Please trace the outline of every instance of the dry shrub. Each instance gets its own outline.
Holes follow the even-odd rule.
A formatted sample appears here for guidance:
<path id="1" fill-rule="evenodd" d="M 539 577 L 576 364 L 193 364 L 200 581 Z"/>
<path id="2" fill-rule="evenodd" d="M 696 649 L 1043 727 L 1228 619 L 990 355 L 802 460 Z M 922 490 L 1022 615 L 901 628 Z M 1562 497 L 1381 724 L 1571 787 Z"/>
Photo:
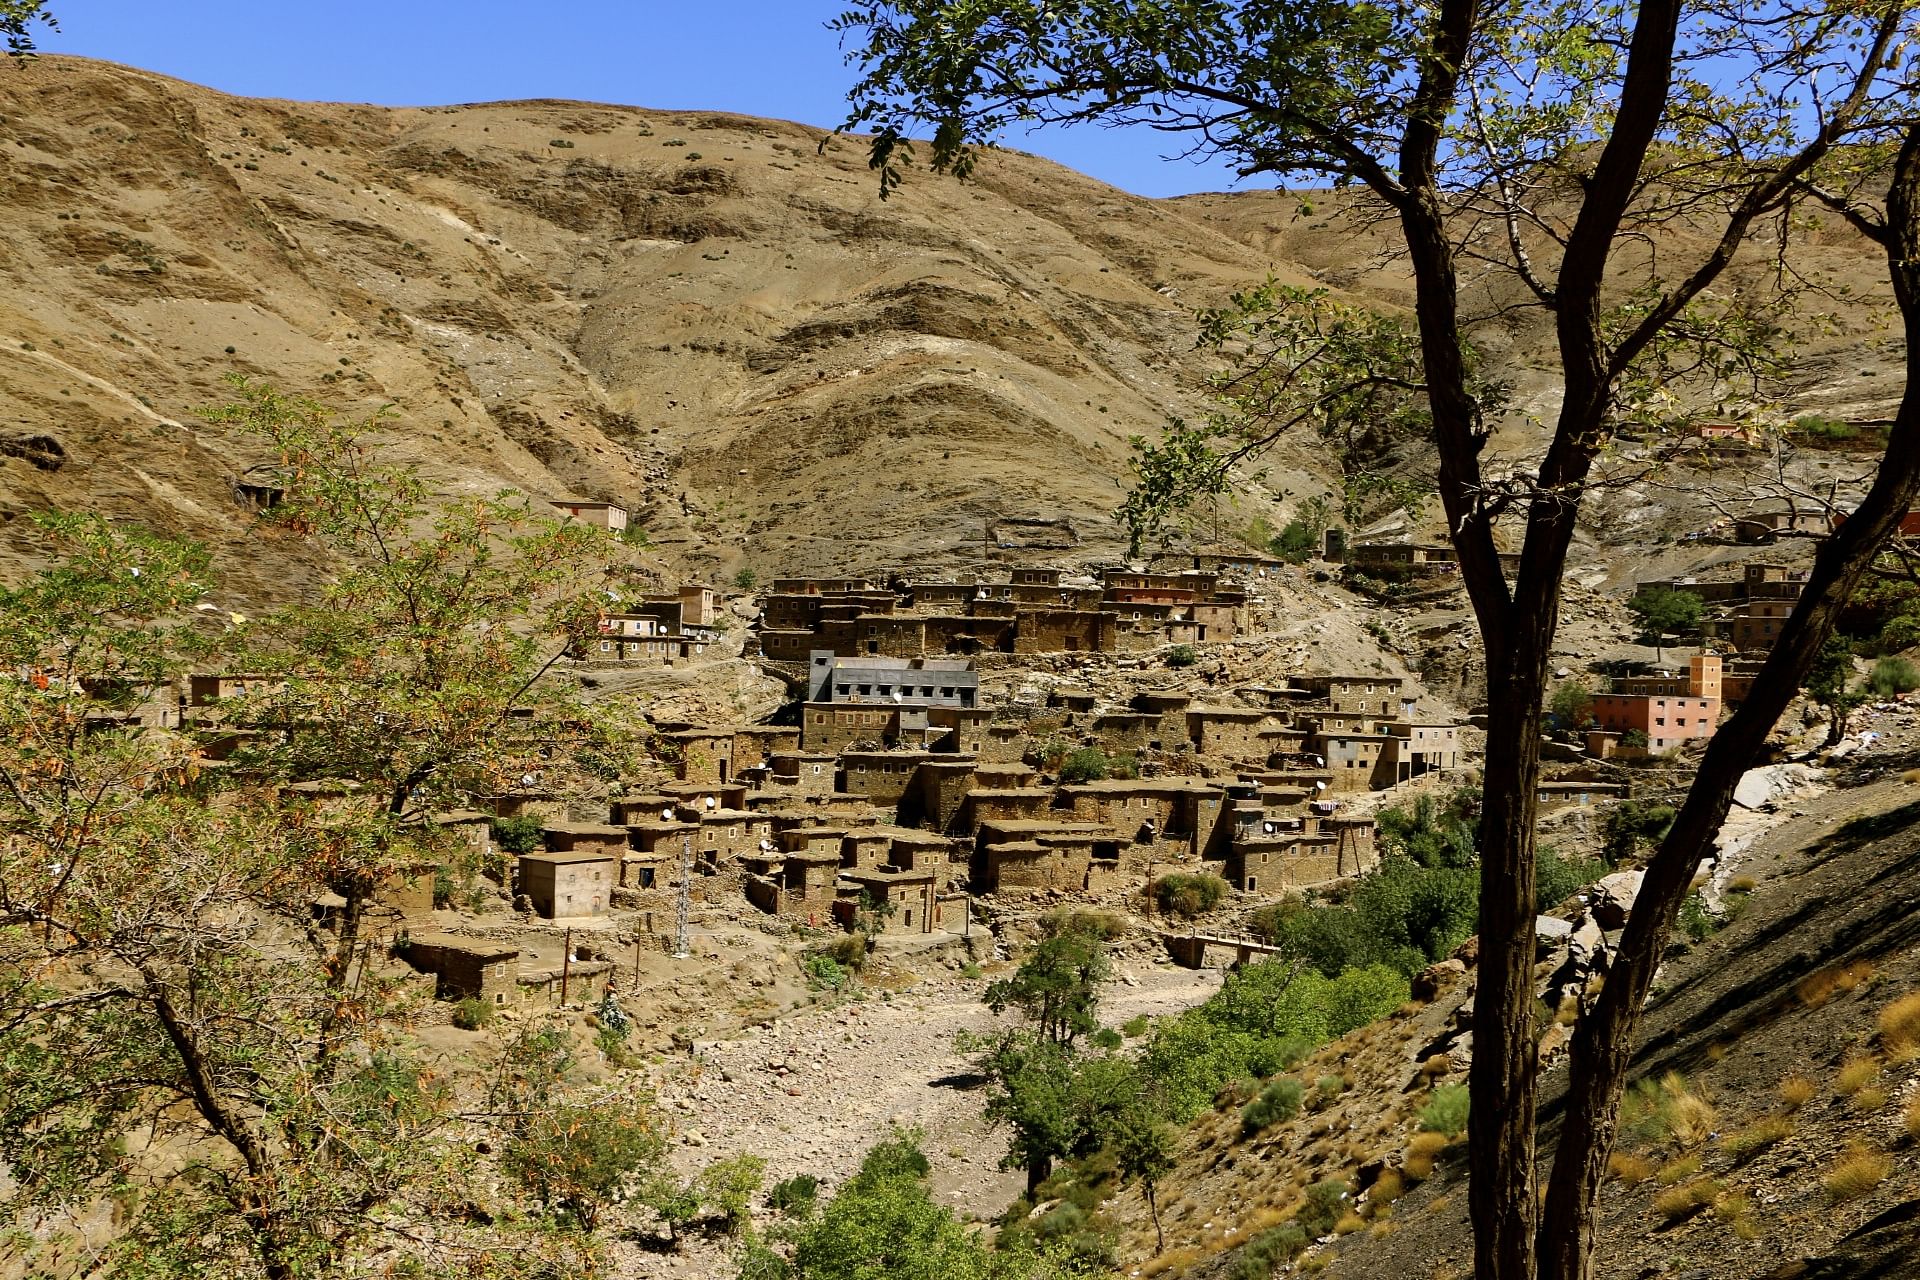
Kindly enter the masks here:
<path id="1" fill-rule="evenodd" d="M 1432 1176 L 1435 1161 L 1431 1154 L 1409 1152 L 1403 1157 L 1400 1171 L 1405 1182 L 1417 1184 Z"/>
<path id="2" fill-rule="evenodd" d="M 1203 1255 L 1198 1248 L 1186 1247 L 1168 1252 L 1143 1264 L 1138 1273 L 1145 1278 L 1166 1274 L 1177 1276 L 1186 1275 L 1202 1260 Z"/>
<path id="3" fill-rule="evenodd" d="M 1845 1098 L 1850 1098 L 1874 1080 L 1880 1072 L 1881 1065 L 1877 1059 L 1870 1057 L 1862 1057 L 1849 1060 L 1843 1064 L 1833 1080 L 1833 1090 L 1836 1095 Z"/>
<path id="4" fill-rule="evenodd" d="M 1624 1152 L 1616 1151 L 1608 1159 L 1608 1169 L 1612 1176 L 1630 1189 L 1655 1174 L 1655 1164 L 1644 1157 Z"/>
<path id="5" fill-rule="evenodd" d="M 1856 960 L 1840 970 L 1835 977 L 1835 989 L 1842 992 L 1852 992 L 1872 977 L 1874 972 L 1873 962 L 1866 960 Z"/>
<path id="6" fill-rule="evenodd" d="M 1555 1022 L 1562 1026 L 1571 1026 L 1577 1021 L 1580 1010 L 1579 999 L 1571 994 L 1564 998 L 1555 1014 Z"/>
<path id="7" fill-rule="evenodd" d="M 1657 1081 L 1641 1081 L 1630 1090 L 1622 1106 L 1621 1119 L 1623 1133 L 1630 1138 L 1647 1143 L 1672 1142 L 1684 1150 L 1698 1145 L 1714 1130 L 1717 1114 L 1713 1105 L 1678 1072 L 1668 1072 Z"/>
<path id="8" fill-rule="evenodd" d="M 1675 1159 L 1659 1169 L 1655 1177 L 1662 1187 L 1671 1187 L 1691 1178 L 1700 1171 L 1702 1161 L 1696 1153 Z"/>
<path id="9" fill-rule="evenodd" d="M 1838 971 L 1834 969 L 1822 969 L 1803 978 L 1795 985 L 1795 996 L 1803 1006 L 1809 1008 L 1819 1008 L 1830 998 L 1837 984 Z"/>
<path id="10" fill-rule="evenodd" d="M 1713 1178 L 1701 1178 L 1689 1183 L 1674 1186 L 1656 1196 L 1653 1202 L 1654 1210 L 1670 1221 L 1681 1219 L 1715 1202 L 1720 1193 L 1720 1185 Z"/>
<path id="11" fill-rule="evenodd" d="M 1871 1193 L 1890 1172 L 1892 1164 L 1890 1157 L 1860 1144 L 1853 1144 L 1835 1163 L 1822 1178 L 1822 1184 L 1833 1203 L 1846 1202 Z"/>
<path id="12" fill-rule="evenodd" d="M 1423 1061 L 1419 1070 L 1425 1075 L 1431 1078 L 1447 1075 L 1452 1069 L 1452 1064 L 1447 1054 L 1434 1054 Z"/>
<path id="13" fill-rule="evenodd" d="M 1378 1206 L 1387 1206 L 1404 1194 L 1406 1187 L 1400 1172 L 1390 1168 L 1382 1172 L 1367 1192 L 1369 1203 Z"/>
<path id="14" fill-rule="evenodd" d="M 1722 1139 L 1722 1150 L 1735 1162 L 1744 1161 L 1790 1136 L 1794 1130 L 1793 1121 L 1787 1117 L 1775 1115 L 1766 1117 Z"/>
<path id="15" fill-rule="evenodd" d="M 1878 1021 L 1882 1040 L 1890 1049 L 1898 1051 L 1920 1047 L 1920 990 L 1895 1000 L 1881 1011 Z"/>
<path id="16" fill-rule="evenodd" d="M 1801 1075 L 1791 1075 L 1781 1081 L 1777 1089 L 1783 1101 L 1790 1110 L 1797 1110 L 1819 1093 L 1818 1083 L 1811 1078 Z"/>

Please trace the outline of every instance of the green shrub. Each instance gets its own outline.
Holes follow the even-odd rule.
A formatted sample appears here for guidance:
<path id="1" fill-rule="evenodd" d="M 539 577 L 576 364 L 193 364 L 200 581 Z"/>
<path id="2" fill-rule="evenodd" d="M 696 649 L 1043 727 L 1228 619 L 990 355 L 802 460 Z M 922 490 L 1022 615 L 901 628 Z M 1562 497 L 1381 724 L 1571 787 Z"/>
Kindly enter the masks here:
<path id="1" fill-rule="evenodd" d="M 1089 746 L 1072 750 L 1065 755 L 1057 769 L 1060 782 L 1068 784 L 1101 780 L 1108 777 L 1112 762 L 1101 748 Z"/>
<path id="2" fill-rule="evenodd" d="M 1434 1089 L 1431 1098 L 1418 1112 L 1418 1128 L 1424 1132 L 1438 1133 L 1450 1138 L 1465 1130 L 1470 1108 L 1469 1089 L 1464 1085 L 1441 1085 Z"/>
<path id="3" fill-rule="evenodd" d="M 468 997 L 459 1001 L 454 1007 L 451 1017 L 454 1026 L 467 1030 L 479 1030 L 491 1025 L 495 1018 L 495 1010 L 493 1005 L 477 997 Z"/>
<path id="4" fill-rule="evenodd" d="M 1147 1015 L 1141 1014 L 1130 1019 L 1122 1025 L 1121 1029 L 1124 1035 L 1129 1038 L 1136 1038 L 1146 1033 L 1150 1025 Z"/>
<path id="5" fill-rule="evenodd" d="M 529 813 L 510 817 L 496 818 L 492 824 L 493 839 L 502 850 L 516 855 L 530 853 L 541 848 L 546 820 L 538 815 Z"/>
<path id="6" fill-rule="evenodd" d="M 801 964 L 810 990 L 839 991 L 845 987 L 849 978 L 847 970 L 829 954 L 815 953 L 805 957 Z"/>
<path id="7" fill-rule="evenodd" d="M 1280 1266 L 1298 1256 L 1309 1244 L 1309 1236 L 1300 1225 L 1290 1222 L 1258 1233 L 1243 1247 L 1231 1274 L 1233 1280 L 1268 1280 Z"/>
<path id="8" fill-rule="evenodd" d="M 1218 876 L 1206 873 L 1195 875 L 1173 873 L 1160 878 L 1154 885 L 1155 900 L 1162 911 L 1185 918 L 1192 918 L 1216 907 L 1226 895 L 1229 885 Z"/>
<path id="9" fill-rule="evenodd" d="M 1175 646 L 1168 652 L 1167 662 L 1168 666 L 1174 668 L 1185 668 L 1194 666 L 1198 660 L 1198 653 L 1191 645 L 1181 644 Z"/>
<path id="10" fill-rule="evenodd" d="M 1249 1136 L 1261 1132 L 1272 1125 L 1292 1119 L 1299 1113 L 1305 1092 L 1301 1083 L 1290 1077 L 1282 1077 L 1269 1082 L 1257 1097 L 1242 1109 L 1241 1118 L 1243 1133 Z"/>
<path id="11" fill-rule="evenodd" d="M 805 1218 L 811 1213 L 817 1201 L 819 1184 L 815 1176 L 808 1174 L 798 1174 L 776 1183 L 769 1193 L 769 1203 L 772 1208 L 794 1218 Z"/>
<path id="12" fill-rule="evenodd" d="M 1688 895 L 1682 902 L 1675 927 L 1693 942 L 1702 941 L 1714 931 L 1716 924 L 1702 896 L 1697 892 Z"/>
<path id="13" fill-rule="evenodd" d="M 1887 657 L 1879 660 L 1873 668 L 1869 678 L 1869 686 L 1877 696 L 1887 697 L 1920 688 L 1920 674 L 1910 662 L 1898 657 Z"/>
<path id="14" fill-rule="evenodd" d="M 1295 1222 L 1303 1228 L 1312 1239 L 1329 1233 L 1345 1211 L 1351 1188 L 1345 1180 L 1336 1177 L 1323 1180 L 1310 1186 L 1306 1193 L 1306 1202 L 1295 1216 Z"/>
<path id="15" fill-rule="evenodd" d="M 1536 857 L 1536 910 L 1545 912 L 1565 901 L 1586 886 L 1605 876 L 1610 868 L 1598 859 L 1563 857 L 1550 846 L 1539 846 Z"/>

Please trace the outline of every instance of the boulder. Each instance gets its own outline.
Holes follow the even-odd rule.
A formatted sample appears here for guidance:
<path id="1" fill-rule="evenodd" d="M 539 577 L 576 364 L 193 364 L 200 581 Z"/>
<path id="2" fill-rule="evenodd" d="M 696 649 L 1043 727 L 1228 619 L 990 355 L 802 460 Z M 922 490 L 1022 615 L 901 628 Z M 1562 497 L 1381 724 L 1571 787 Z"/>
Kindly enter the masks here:
<path id="1" fill-rule="evenodd" d="M 1430 1003 L 1457 977 L 1463 977 L 1466 972 L 1466 963 L 1457 959 L 1447 959 L 1431 965 L 1415 974 L 1410 982 L 1412 999 Z"/>
<path id="2" fill-rule="evenodd" d="M 1604 877 L 1592 889 L 1590 905 L 1592 916 L 1602 929 L 1610 930 L 1622 927 L 1631 913 L 1644 875 L 1639 871 L 1622 871 Z"/>

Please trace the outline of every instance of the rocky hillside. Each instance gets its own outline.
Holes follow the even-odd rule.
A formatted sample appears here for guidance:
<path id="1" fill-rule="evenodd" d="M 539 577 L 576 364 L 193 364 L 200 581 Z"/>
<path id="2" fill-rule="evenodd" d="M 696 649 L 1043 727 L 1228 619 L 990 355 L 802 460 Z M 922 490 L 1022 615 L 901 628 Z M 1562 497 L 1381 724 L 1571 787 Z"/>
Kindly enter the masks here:
<path id="1" fill-rule="evenodd" d="M 1196 406 L 1189 309 L 1233 284 L 1288 265 L 1178 212 L 1020 153 L 994 155 L 971 184 L 926 180 L 884 205 L 859 147 L 798 125 L 711 113 L 659 112 L 550 101 L 413 110 L 242 100 L 139 70 L 48 56 L 0 77 L 0 382 L 0 511 L 86 506 L 204 538 L 227 550 L 241 589 L 271 590 L 286 578 L 233 553 L 249 518 L 231 484 L 262 458 L 252 444 L 195 418 L 232 373 L 267 379 L 358 413 L 396 404 L 389 440 L 449 492 L 511 487 L 629 502 L 668 558 L 705 571 L 803 572 L 977 555 L 995 518 L 1067 519 L 1088 551 L 1111 550 L 1127 439 Z M 1313 487 L 1305 457 L 1281 460 L 1274 487 Z"/>

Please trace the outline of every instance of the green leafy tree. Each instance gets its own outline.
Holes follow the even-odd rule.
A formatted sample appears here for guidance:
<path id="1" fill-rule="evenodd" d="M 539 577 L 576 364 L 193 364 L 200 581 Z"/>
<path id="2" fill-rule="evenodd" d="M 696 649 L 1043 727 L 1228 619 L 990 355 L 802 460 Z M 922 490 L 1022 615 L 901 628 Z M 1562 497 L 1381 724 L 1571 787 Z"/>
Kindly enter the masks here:
<path id="1" fill-rule="evenodd" d="M 1555 687 L 1548 707 L 1557 724 L 1566 729 L 1579 730 L 1594 722 L 1593 705 L 1593 692 L 1585 681 L 1576 679 L 1561 682 Z"/>
<path id="2" fill-rule="evenodd" d="M 1099 987 L 1111 970 L 1103 936 L 1078 917 L 1064 916 L 1010 977 L 988 984 L 983 999 L 996 1014 L 1014 1008 L 1046 1041 L 1071 1051 L 1082 1037 L 1098 1028 Z"/>
<path id="3" fill-rule="evenodd" d="M 1635 615 L 1639 625 L 1638 636 L 1641 642 L 1655 646 L 1657 661 L 1662 643 L 1670 636 L 1689 634 L 1698 629 L 1704 603 L 1696 593 L 1659 586 L 1642 587 L 1627 603 L 1627 608 Z"/>
<path id="4" fill-rule="evenodd" d="M 59 26 L 47 5 L 39 0 L 0 0 L 0 35 L 4 35 L 10 57 L 18 59 L 32 56 L 35 48 L 34 29 L 37 25 L 56 32 Z"/>
<path id="5" fill-rule="evenodd" d="M 605 1209 L 642 1185 L 664 1163 L 667 1139 L 648 1096 L 625 1088 L 607 1097 L 540 1108 L 520 1121 L 503 1157 L 506 1170 L 543 1206 L 561 1220 L 589 1232 L 595 1230 Z"/>
<path id="6" fill-rule="evenodd" d="M 929 1167 L 915 1133 L 899 1132 L 870 1151 L 858 1172 L 798 1234 L 791 1257 L 794 1280 L 1036 1280 L 1061 1274 L 1057 1266 L 1028 1248 L 995 1252 L 931 1196 L 927 1180 Z"/>
<path id="7" fill-rule="evenodd" d="M 1127 1109 L 1112 1133 L 1111 1143 L 1122 1178 L 1140 1183 L 1156 1233 L 1156 1253 L 1165 1253 L 1165 1240 L 1157 1202 L 1157 1191 L 1160 1180 L 1174 1168 L 1179 1133 L 1168 1121 L 1141 1104 Z"/>
<path id="8" fill-rule="evenodd" d="M 1573 1280 L 1588 1273 L 1594 1213 L 1634 1033 L 1673 917 L 1744 772 L 1809 668 L 1841 605 L 1920 490 L 1920 400 L 1904 402 L 1869 496 L 1817 553 L 1807 587 L 1751 696 L 1713 738 L 1680 816 L 1655 860 L 1600 1004 L 1575 1030 L 1567 1107 L 1544 1200 L 1535 1186 L 1534 863 L 1540 734 L 1568 554 L 1589 491 L 1619 428 L 1658 429 L 1693 403 L 1780 372 L 1780 324 L 1793 299 L 1717 287 L 1748 236 L 1800 201 L 1824 202 L 1882 247 L 1911 344 L 1920 337 L 1920 136 L 1902 63 L 1914 23 L 1902 5 L 1871 5 L 1838 22 L 1825 6 L 1700 9 L 1669 1 L 1608 9 L 1442 3 L 1380 6 L 1236 0 L 1139 5 L 1122 0 L 869 0 L 833 24 L 855 43 L 849 126 L 867 132 L 883 195 L 897 190 L 918 134 L 935 169 L 968 175 L 981 144 L 1015 123 L 1143 124 L 1180 134 L 1245 173 L 1334 185 L 1336 213 L 1395 225 L 1413 286 L 1407 322 L 1351 314 L 1327 296 L 1243 296 L 1211 330 L 1244 340 L 1215 430 L 1183 426 L 1135 452 L 1136 486 L 1121 514 L 1136 539 L 1229 485 L 1229 469 L 1296 424 L 1339 442 L 1350 480 L 1383 474 L 1363 433 L 1379 420 L 1431 441 L 1434 481 L 1488 661 L 1489 726 L 1481 839 L 1481 949 L 1470 1128 L 1475 1274 L 1482 1280 Z M 1484 465 L 1505 391 L 1481 370 L 1459 281 L 1466 268 L 1502 324 L 1530 309 L 1552 328 L 1561 388 L 1543 451 Z M 1629 288 L 1620 258 L 1665 240 L 1680 218 L 1705 248 L 1636 260 Z M 1510 577 L 1494 537 L 1499 524 L 1521 531 L 1519 570 Z"/>
<path id="9" fill-rule="evenodd" d="M 1303 520 L 1297 518 L 1290 521 L 1272 541 L 1269 550 L 1276 556 L 1291 563 L 1303 563 L 1314 556 L 1320 549 L 1319 541 L 1312 530 Z"/>
<path id="10" fill-rule="evenodd" d="M 1827 712 L 1828 722 L 1826 745 L 1834 745 L 1843 735 L 1847 716 L 1865 701 L 1865 694 L 1853 687 L 1854 659 L 1851 645 L 1843 635 L 1831 635 L 1819 652 L 1815 663 L 1808 673 L 1806 688 L 1810 697 Z"/>

